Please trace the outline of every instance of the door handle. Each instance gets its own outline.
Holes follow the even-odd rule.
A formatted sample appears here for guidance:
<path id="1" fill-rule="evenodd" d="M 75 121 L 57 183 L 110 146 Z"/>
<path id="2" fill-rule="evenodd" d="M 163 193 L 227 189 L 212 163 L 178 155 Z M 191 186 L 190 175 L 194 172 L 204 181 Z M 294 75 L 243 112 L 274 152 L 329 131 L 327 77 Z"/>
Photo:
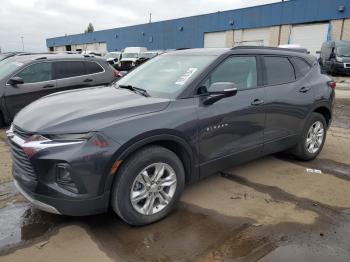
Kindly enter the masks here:
<path id="1" fill-rule="evenodd" d="M 264 100 L 259 99 L 255 99 L 251 104 L 251 105 L 256 106 L 258 106 L 264 104 Z"/>
<path id="2" fill-rule="evenodd" d="M 92 79 L 86 79 L 82 82 L 88 83 L 86 82 L 92 82 L 94 80 Z"/>
<path id="3" fill-rule="evenodd" d="M 299 89 L 299 92 L 304 93 L 306 93 L 312 88 L 308 87 L 301 87 L 303 88 Z"/>
<path id="4" fill-rule="evenodd" d="M 43 88 L 52 88 L 56 86 L 52 84 L 48 84 L 42 87 Z"/>

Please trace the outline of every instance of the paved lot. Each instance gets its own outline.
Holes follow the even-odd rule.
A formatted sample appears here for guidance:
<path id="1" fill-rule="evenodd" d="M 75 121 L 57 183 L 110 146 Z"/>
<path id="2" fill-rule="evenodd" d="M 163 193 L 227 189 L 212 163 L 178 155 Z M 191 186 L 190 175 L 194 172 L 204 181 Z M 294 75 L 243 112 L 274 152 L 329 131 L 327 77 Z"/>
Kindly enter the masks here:
<path id="1" fill-rule="evenodd" d="M 225 174 L 218 174 L 187 188 L 179 206 L 169 217 L 158 223 L 146 227 L 136 228 L 127 226 L 111 213 L 103 215 L 83 218 L 74 218 L 51 215 L 35 210 L 17 194 L 11 181 L 10 170 L 11 163 L 3 131 L 0 131 L 0 261 L 134 261 L 186 261 L 190 260 L 207 261 L 219 260 L 256 261 L 350 261 L 350 86 L 345 81 L 337 93 L 336 116 L 328 136 L 324 150 L 317 160 L 303 164 L 283 154 L 271 156 L 225 171 Z M 308 172 L 307 169 L 321 169 L 322 174 Z"/>

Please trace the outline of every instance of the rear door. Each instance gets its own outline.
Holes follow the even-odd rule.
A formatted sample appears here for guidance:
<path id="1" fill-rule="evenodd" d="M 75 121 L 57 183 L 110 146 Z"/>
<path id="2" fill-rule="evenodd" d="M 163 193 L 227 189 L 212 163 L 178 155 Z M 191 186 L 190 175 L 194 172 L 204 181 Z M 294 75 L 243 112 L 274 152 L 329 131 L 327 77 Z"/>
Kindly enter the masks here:
<path id="1" fill-rule="evenodd" d="M 294 58 L 279 56 L 264 56 L 264 80 L 266 96 L 265 106 L 266 110 L 266 124 L 264 136 L 265 148 L 266 153 L 282 150 L 295 142 L 303 127 L 304 121 L 307 117 L 313 103 L 313 96 L 312 87 L 306 76 L 310 70 L 310 65 L 304 60 L 300 58 Z"/>
<path id="2" fill-rule="evenodd" d="M 23 79 L 24 83 L 22 84 L 12 85 L 6 84 L 5 89 L 5 103 L 9 114 L 12 118 L 23 108 L 27 105 L 43 96 L 47 95 L 53 92 L 56 88 L 56 80 L 53 79 L 52 64 L 51 62 L 37 62 L 39 63 L 32 64 L 26 67 L 11 77 L 19 77 Z"/>
<path id="3" fill-rule="evenodd" d="M 89 86 L 94 82 L 93 78 L 87 75 L 86 65 L 85 67 L 84 61 L 58 61 L 53 63 L 54 73 L 54 78 L 57 79 L 57 87 L 62 91 L 73 89 L 81 88 Z"/>

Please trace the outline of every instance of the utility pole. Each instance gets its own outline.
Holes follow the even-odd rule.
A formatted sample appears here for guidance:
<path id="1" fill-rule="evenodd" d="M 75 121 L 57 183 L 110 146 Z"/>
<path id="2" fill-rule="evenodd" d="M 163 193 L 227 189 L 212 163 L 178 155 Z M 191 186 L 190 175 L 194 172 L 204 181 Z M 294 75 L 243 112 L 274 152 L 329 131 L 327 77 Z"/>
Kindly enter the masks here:
<path id="1" fill-rule="evenodd" d="M 22 50 L 24 53 L 24 38 L 25 37 L 21 36 L 22 46 Z"/>
<path id="2" fill-rule="evenodd" d="M 149 16 L 149 23 L 152 23 L 152 13 L 150 13 Z"/>

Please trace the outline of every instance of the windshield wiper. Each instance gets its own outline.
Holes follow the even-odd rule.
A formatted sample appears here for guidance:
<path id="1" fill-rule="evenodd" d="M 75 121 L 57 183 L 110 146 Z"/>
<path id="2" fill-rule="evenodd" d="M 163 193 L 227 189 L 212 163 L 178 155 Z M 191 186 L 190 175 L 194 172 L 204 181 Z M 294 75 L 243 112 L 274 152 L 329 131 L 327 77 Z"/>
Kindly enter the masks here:
<path id="1" fill-rule="evenodd" d="M 140 88 L 130 85 L 118 85 L 119 88 L 127 89 L 132 91 L 136 93 L 138 93 L 146 97 L 150 97 L 150 94 L 144 89 Z"/>

